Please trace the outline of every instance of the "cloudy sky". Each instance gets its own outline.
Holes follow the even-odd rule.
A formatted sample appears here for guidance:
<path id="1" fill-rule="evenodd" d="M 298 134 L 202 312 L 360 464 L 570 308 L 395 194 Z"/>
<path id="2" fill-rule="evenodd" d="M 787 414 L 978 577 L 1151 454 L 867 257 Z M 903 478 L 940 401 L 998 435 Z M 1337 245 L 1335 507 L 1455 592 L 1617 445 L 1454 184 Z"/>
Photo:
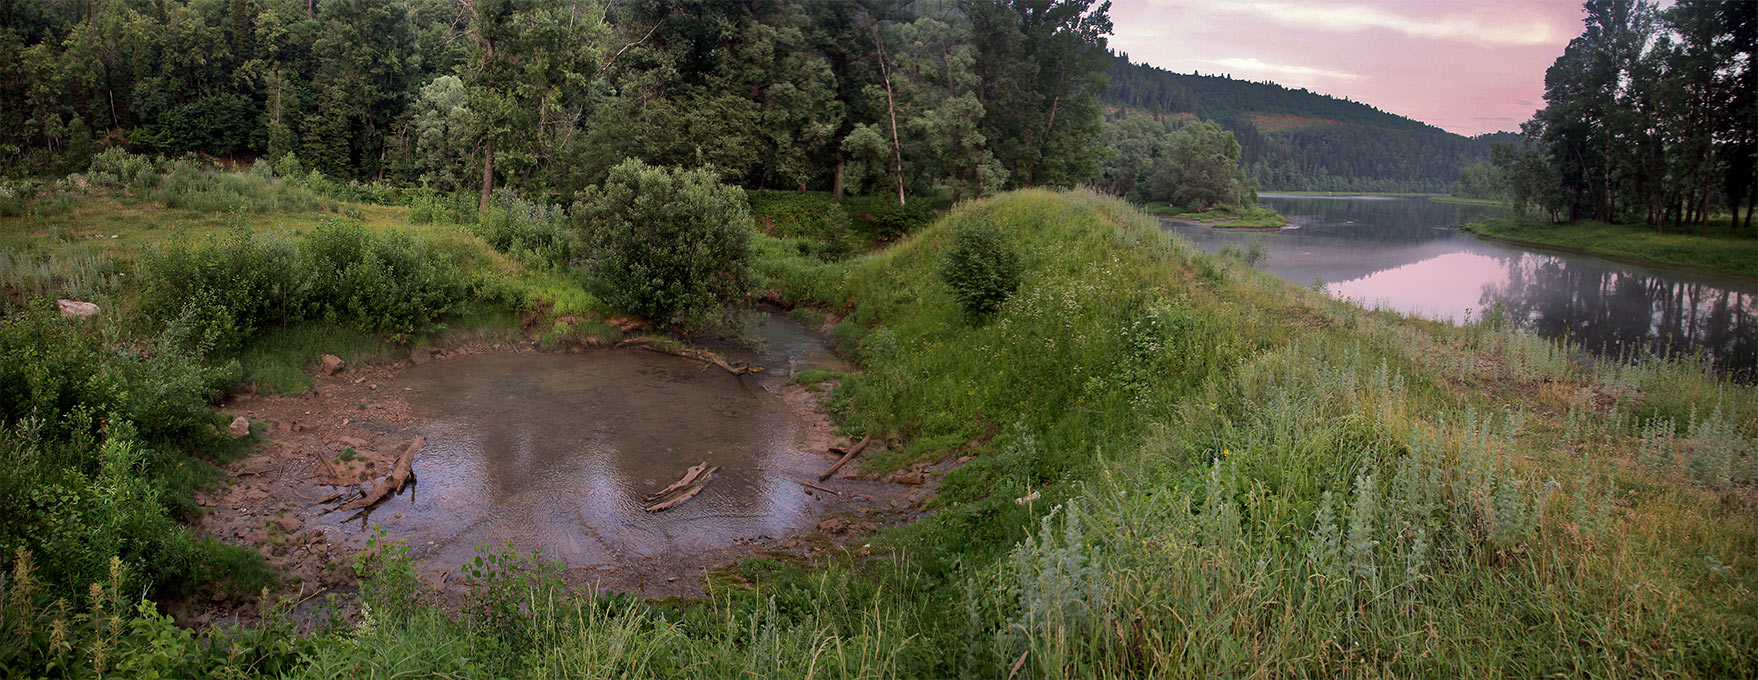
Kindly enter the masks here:
<path id="1" fill-rule="evenodd" d="M 1542 104 L 1543 73 L 1581 29 L 1582 10 L 1579 0 L 1470 0 L 1425 2 L 1418 0 L 1113 0 L 1111 46 L 1134 60 L 1178 72 L 1228 75 L 1345 97 L 1465 135 L 1515 129 Z"/>

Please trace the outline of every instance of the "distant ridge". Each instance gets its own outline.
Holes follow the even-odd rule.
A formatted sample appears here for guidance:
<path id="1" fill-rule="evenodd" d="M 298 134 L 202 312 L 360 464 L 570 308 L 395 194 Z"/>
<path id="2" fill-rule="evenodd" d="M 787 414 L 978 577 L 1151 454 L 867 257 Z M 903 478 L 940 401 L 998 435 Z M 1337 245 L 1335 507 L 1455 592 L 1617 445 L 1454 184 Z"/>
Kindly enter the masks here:
<path id="1" fill-rule="evenodd" d="M 1161 116 L 1190 117 L 1213 120 L 1233 131 L 1243 147 L 1242 165 L 1264 190 L 1415 191 L 1445 193 L 1457 179 L 1462 166 L 1488 160 L 1490 135 L 1469 138 L 1359 102 L 1272 83 L 1240 80 L 1225 76 L 1183 74 L 1148 65 L 1132 63 L 1125 54 L 1110 53 L 1109 86 L 1100 99 L 1112 117 L 1138 111 Z"/>

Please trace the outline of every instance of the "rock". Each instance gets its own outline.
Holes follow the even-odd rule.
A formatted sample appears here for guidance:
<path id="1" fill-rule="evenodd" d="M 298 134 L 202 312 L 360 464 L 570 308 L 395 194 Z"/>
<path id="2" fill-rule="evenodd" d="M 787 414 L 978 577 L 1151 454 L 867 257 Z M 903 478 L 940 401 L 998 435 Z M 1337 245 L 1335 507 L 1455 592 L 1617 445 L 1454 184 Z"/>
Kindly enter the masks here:
<path id="1" fill-rule="evenodd" d="M 101 312 L 101 308 L 93 303 L 67 299 L 59 299 L 55 302 L 62 317 L 75 318 L 84 318 L 93 316 Z"/>
<path id="2" fill-rule="evenodd" d="M 345 369 L 345 362 L 340 358 L 330 354 L 324 354 L 321 359 L 321 372 L 325 375 L 333 375 Z"/>
<path id="3" fill-rule="evenodd" d="M 336 441 L 346 447 L 361 449 L 366 446 L 366 442 L 358 438 L 347 436 L 337 436 Z"/>
<path id="4" fill-rule="evenodd" d="M 248 437 L 250 433 L 250 423 L 244 416 L 236 416 L 227 429 L 233 439 Z"/>
<path id="5" fill-rule="evenodd" d="M 412 350 L 409 358 L 411 362 L 416 365 L 420 365 L 425 364 L 432 360 L 434 353 L 434 349 L 422 347 Z"/>
<path id="6" fill-rule="evenodd" d="M 304 521 L 301 517 L 294 515 L 281 515 L 269 520 L 284 533 L 289 534 L 294 534 L 304 527 Z"/>

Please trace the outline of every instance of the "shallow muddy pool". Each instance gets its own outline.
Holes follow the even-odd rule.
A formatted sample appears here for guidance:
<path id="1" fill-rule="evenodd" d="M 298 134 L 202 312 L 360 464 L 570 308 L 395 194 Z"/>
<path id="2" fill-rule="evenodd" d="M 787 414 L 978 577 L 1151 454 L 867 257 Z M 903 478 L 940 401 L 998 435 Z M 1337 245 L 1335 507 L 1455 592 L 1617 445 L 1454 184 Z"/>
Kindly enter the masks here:
<path id="1" fill-rule="evenodd" d="M 816 425 L 782 394 L 789 375 L 814 368 L 839 368 L 842 364 L 823 347 L 821 336 L 787 319 L 771 315 L 762 327 L 763 350 L 727 353 L 735 360 L 750 360 L 767 370 L 743 377 L 697 361 L 636 349 L 559 353 L 487 353 L 414 366 L 376 384 L 402 399 L 414 424 L 403 436 L 423 435 L 427 442 L 415 461 L 418 484 L 359 519 L 332 516 L 323 523 L 358 539 L 369 525 L 382 525 L 389 535 L 405 539 L 424 570 L 455 572 L 479 550 L 512 543 L 520 553 L 536 550 L 573 568 L 613 568 L 727 547 L 755 539 L 775 538 L 814 527 L 827 507 L 825 494 L 810 495 L 797 480 L 813 481 L 825 467 L 823 422 Z M 671 510 L 650 514 L 644 501 L 700 462 L 721 468 L 700 494 Z"/>

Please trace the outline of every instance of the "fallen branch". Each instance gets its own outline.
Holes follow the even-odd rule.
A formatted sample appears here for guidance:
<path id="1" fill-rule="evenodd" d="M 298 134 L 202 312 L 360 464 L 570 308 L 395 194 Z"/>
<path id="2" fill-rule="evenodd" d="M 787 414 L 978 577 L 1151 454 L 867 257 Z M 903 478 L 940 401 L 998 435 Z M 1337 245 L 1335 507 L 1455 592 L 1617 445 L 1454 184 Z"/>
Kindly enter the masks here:
<path id="1" fill-rule="evenodd" d="M 314 450 L 313 455 L 321 462 L 328 472 L 331 480 L 337 483 L 342 483 L 343 479 L 339 473 L 323 451 Z"/>
<path id="2" fill-rule="evenodd" d="M 721 468 L 717 466 L 703 471 L 697 479 L 694 485 L 670 500 L 646 507 L 646 512 L 655 513 L 671 509 L 685 502 L 700 493 L 712 479 L 714 472 Z"/>
<path id="3" fill-rule="evenodd" d="M 849 449 L 847 453 L 827 470 L 818 477 L 819 481 L 824 481 L 828 479 L 865 449 L 871 443 L 871 435 L 867 435 L 858 443 Z"/>
<path id="4" fill-rule="evenodd" d="M 791 480 L 801 485 L 809 488 L 837 495 L 841 495 L 839 491 L 815 484 L 807 481 L 796 479 Z"/>
<path id="5" fill-rule="evenodd" d="M 685 475 L 680 479 L 656 493 L 648 495 L 644 500 L 650 503 L 692 484 L 709 468 L 705 462 L 688 468 Z"/>
<path id="6" fill-rule="evenodd" d="M 623 340 L 614 345 L 619 348 L 633 346 L 657 352 L 696 360 L 715 365 L 735 375 L 741 375 L 762 372 L 764 368 L 743 364 L 734 367 L 718 354 L 710 351 L 680 346 L 675 342 L 660 338 L 642 336 Z"/>
<path id="7" fill-rule="evenodd" d="M 390 475 L 374 483 L 371 489 L 361 498 L 342 506 L 337 510 L 351 510 L 364 508 L 375 505 L 415 481 L 412 465 L 415 453 L 424 446 L 425 439 L 419 435 L 414 437 L 397 459 Z"/>

